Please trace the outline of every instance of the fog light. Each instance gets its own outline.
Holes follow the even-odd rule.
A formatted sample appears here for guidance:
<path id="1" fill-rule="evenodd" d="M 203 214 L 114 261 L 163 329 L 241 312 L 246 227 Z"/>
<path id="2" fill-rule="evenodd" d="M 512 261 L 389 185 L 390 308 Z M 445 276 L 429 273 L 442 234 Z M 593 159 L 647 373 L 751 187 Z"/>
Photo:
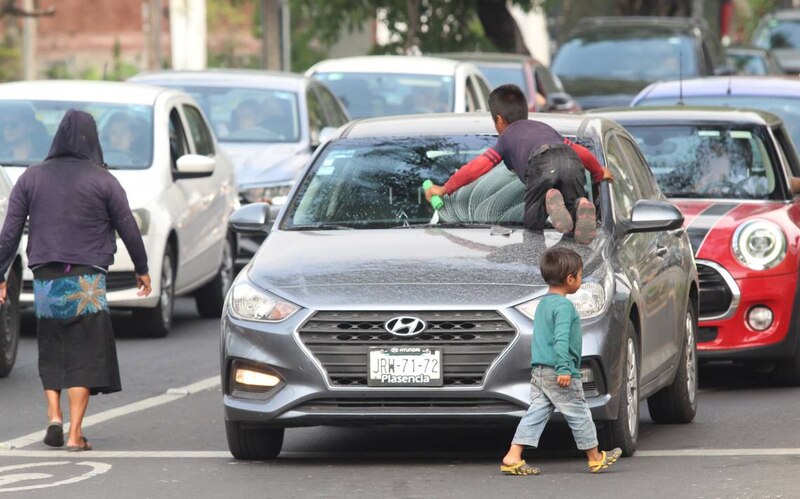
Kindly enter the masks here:
<path id="1" fill-rule="evenodd" d="M 757 331 L 763 331 L 769 328 L 773 322 L 773 312 L 767 306 L 755 306 L 750 309 L 747 315 L 748 326 Z"/>
<path id="2" fill-rule="evenodd" d="M 593 370 L 589 367 L 581 367 L 580 371 L 581 373 L 581 381 L 584 383 L 594 383 L 595 380 Z"/>
<path id="3" fill-rule="evenodd" d="M 281 379 L 276 376 L 248 369 L 238 368 L 235 373 L 235 380 L 237 384 L 260 387 L 273 387 L 279 384 Z"/>

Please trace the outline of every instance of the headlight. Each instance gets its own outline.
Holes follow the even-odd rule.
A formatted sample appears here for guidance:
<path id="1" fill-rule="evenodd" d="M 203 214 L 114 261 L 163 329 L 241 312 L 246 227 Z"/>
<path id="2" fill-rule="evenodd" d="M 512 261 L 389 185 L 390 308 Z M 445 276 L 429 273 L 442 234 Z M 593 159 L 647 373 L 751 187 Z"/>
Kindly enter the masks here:
<path id="1" fill-rule="evenodd" d="M 149 229 L 150 215 L 149 211 L 145 209 L 137 209 L 132 211 L 133 216 L 140 231 L 141 235 L 146 235 Z"/>
<path id="2" fill-rule="evenodd" d="M 300 307 L 268 294 L 243 281 L 243 283 L 235 284 L 230 293 L 229 309 L 232 316 L 237 319 L 262 322 L 280 322 L 294 314 Z"/>
<path id="3" fill-rule="evenodd" d="M 589 318 L 598 315 L 604 310 L 606 302 L 606 293 L 604 287 L 598 282 L 585 282 L 575 294 L 566 296 L 574 305 L 581 319 Z"/>
<path id="4" fill-rule="evenodd" d="M 246 189 L 240 191 L 240 198 L 246 203 L 267 202 L 276 205 L 280 205 L 285 204 L 287 195 L 289 194 L 294 184 L 285 184 L 266 187 L 257 187 Z"/>
<path id="5" fill-rule="evenodd" d="M 749 268 L 755 270 L 765 270 L 776 266 L 786 257 L 786 236 L 778 225 L 766 220 L 752 220 L 741 224 L 734 233 L 732 244 L 732 250 L 738 261 Z"/>

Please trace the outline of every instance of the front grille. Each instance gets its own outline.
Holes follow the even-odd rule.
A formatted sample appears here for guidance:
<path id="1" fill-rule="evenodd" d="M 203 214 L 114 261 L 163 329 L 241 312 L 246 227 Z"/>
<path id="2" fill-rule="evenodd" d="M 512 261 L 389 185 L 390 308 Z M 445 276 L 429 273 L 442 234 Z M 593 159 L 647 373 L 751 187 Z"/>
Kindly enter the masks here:
<path id="1" fill-rule="evenodd" d="M 697 343 L 701 343 L 710 342 L 716 340 L 718 335 L 718 328 L 714 327 L 699 327 L 698 330 L 697 339 Z"/>
<path id="2" fill-rule="evenodd" d="M 733 295 L 731 290 L 720 273 L 712 267 L 702 264 L 697 264 L 699 279 L 700 290 L 699 297 L 699 309 L 700 317 L 711 317 L 725 314 L 729 309 L 733 299 Z"/>
<path id="3" fill-rule="evenodd" d="M 443 386 L 476 386 L 482 383 L 487 369 L 515 336 L 515 330 L 498 312 L 490 311 L 418 312 L 330 312 L 322 311 L 315 314 L 299 331 L 300 339 L 325 368 L 331 384 L 335 386 L 367 386 L 367 356 L 370 347 L 396 345 L 442 347 Z M 384 323 L 395 317 L 408 315 L 420 318 L 428 324 L 427 330 L 417 336 L 404 338 L 390 334 L 384 328 Z"/>
<path id="4" fill-rule="evenodd" d="M 136 288 L 135 272 L 109 272 L 106 276 L 106 291 L 115 291 Z M 33 281 L 24 281 L 22 289 L 22 293 L 33 293 Z"/>
<path id="5" fill-rule="evenodd" d="M 522 410 L 525 408 L 507 401 L 496 399 L 457 398 L 344 398 L 320 399 L 308 401 L 295 409 L 307 413 L 322 412 L 326 413 L 347 412 L 351 409 L 359 409 L 359 411 L 380 410 L 412 410 L 416 412 L 435 411 L 441 409 L 469 410 L 469 412 L 510 412 Z"/>

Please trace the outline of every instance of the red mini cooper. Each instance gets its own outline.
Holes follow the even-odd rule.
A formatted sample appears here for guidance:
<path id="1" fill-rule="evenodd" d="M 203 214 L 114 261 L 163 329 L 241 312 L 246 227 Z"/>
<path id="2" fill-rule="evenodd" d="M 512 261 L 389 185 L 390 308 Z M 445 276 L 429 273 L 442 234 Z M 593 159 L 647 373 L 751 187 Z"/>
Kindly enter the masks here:
<path id="1" fill-rule="evenodd" d="M 800 166 L 794 147 L 781 119 L 767 112 L 743 109 L 678 106 L 616 109 L 595 113 L 618 121 L 635 137 L 663 193 L 683 211 L 687 231 L 694 250 L 700 281 L 698 355 L 705 360 L 735 360 L 772 367 L 774 382 L 784 384 L 800 384 L 800 314 L 798 286 L 800 255 L 800 198 L 795 197 L 800 181 Z"/>

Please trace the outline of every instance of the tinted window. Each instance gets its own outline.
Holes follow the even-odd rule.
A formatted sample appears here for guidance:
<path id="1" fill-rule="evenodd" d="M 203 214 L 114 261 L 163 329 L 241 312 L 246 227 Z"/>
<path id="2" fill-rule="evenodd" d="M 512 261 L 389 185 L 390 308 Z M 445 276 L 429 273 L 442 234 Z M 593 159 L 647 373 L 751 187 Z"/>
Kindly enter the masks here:
<path id="1" fill-rule="evenodd" d="M 796 149 L 794 145 L 783 127 L 773 128 L 773 132 L 779 145 L 779 152 L 788 165 L 791 176 L 800 177 L 800 162 L 797 156 Z"/>
<path id="2" fill-rule="evenodd" d="M 192 106 L 184 105 L 184 111 L 192 137 L 195 145 L 196 153 L 200 155 L 213 156 L 214 152 L 213 139 L 210 132 L 207 127 L 200 112 Z"/>
<path id="3" fill-rule="evenodd" d="M 188 147 L 181 119 L 177 109 L 173 109 L 170 113 L 169 126 L 170 156 L 173 169 L 176 168 L 177 159 L 188 153 Z"/>
<path id="4" fill-rule="evenodd" d="M 342 110 L 335 97 L 326 89 L 320 86 L 316 88 L 321 104 L 326 110 L 328 118 L 328 126 L 338 127 L 348 122 L 348 118 Z"/>
<path id="5" fill-rule="evenodd" d="M 775 155 L 765 128 L 761 127 L 695 126 L 637 126 L 625 127 L 635 137 L 663 192 L 669 197 L 695 197 L 721 199 L 769 199 L 783 194 L 776 187 Z"/>
<path id="6" fill-rule="evenodd" d="M 611 138 L 607 144 L 606 151 L 606 159 L 607 165 L 611 170 L 616 180 L 611 185 L 614 199 L 614 203 L 618 220 L 625 220 L 630 219 L 632 208 L 637 198 L 635 187 L 635 181 L 625 163 L 625 159 L 621 150 L 615 138 Z"/>
<path id="7" fill-rule="evenodd" d="M 769 70 L 766 59 L 757 54 L 745 53 L 728 53 L 727 56 L 728 63 L 736 70 L 737 74 L 752 75 L 765 75 L 769 73 Z"/>
<path id="8" fill-rule="evenodd" d="M 800 22 L 794 21 L 780 21 L 772 19 L 754 35 L 754 46 L 765 49 L 795 49 L 800 48 Z"/>
<path id="9" fill-rule="evenodd" d="M 317 143 L 319 139 L 319 135 L 322 128 L 326 127 L 326 118 L 321 104 L 315 92 L 311 89 L 308 89 L 306 96 L 308 109 L 309 129 L 310 139 L 312 143 Z"/>
<path id="10" fill-rule="evenodd" d="M 530 99 L 528 85 L 525 79 L 524 68 L 522 63 L 495 64 L 485 63 L 476 63 L 476 65 L 481 72 L 487 79 L 493 88 L 505 84 L 514 84 L 518 86 L 525 92 L 526 96 Z"/>
<path id="11" fill-rule="evenodd" d="M 153 136 L 153 108 L 146 105 L 96 103 L 61 101 L 0 101 L 0 164 L 8 166 L 26 166 L 44 160 L 48 153 L 52 140 L 64 114 L 71 107 L 91 114 L 95 119 L 105 162 L 113 169 L 146 169 L 152 164 Z"/>
<path id="12" fill-rule="evenodd" d="M 616 137 L 618 144 L 628 161 L 642 197 L 648 199 L 656 199 L 658 195 L 658 188 L 647 164 L 640 154 L 637 147 L 629 140 L 625 137 Z"/>
<path id="13" fill-rule="evenodd" d="M 324 82 L 329 89 L 338 97 L 353 119 L 368 117 L 421 113 L 452 112 L 454 108 L 454 79 L 450 76 L 417 75 L 411 74 L 356 73 L 333 72 L 329 73 L 317 73 L 313 76 Z"/>
<path id="14" fill-rule="evenodd" d="M 300 138 L 300 119 L 298 114 L 297 93 L 289 91 L 247 88 L 205 87 L 184 86 L 180 87 L 192 95 L 204 111 L 221 142 L 298 142 Z"/>

